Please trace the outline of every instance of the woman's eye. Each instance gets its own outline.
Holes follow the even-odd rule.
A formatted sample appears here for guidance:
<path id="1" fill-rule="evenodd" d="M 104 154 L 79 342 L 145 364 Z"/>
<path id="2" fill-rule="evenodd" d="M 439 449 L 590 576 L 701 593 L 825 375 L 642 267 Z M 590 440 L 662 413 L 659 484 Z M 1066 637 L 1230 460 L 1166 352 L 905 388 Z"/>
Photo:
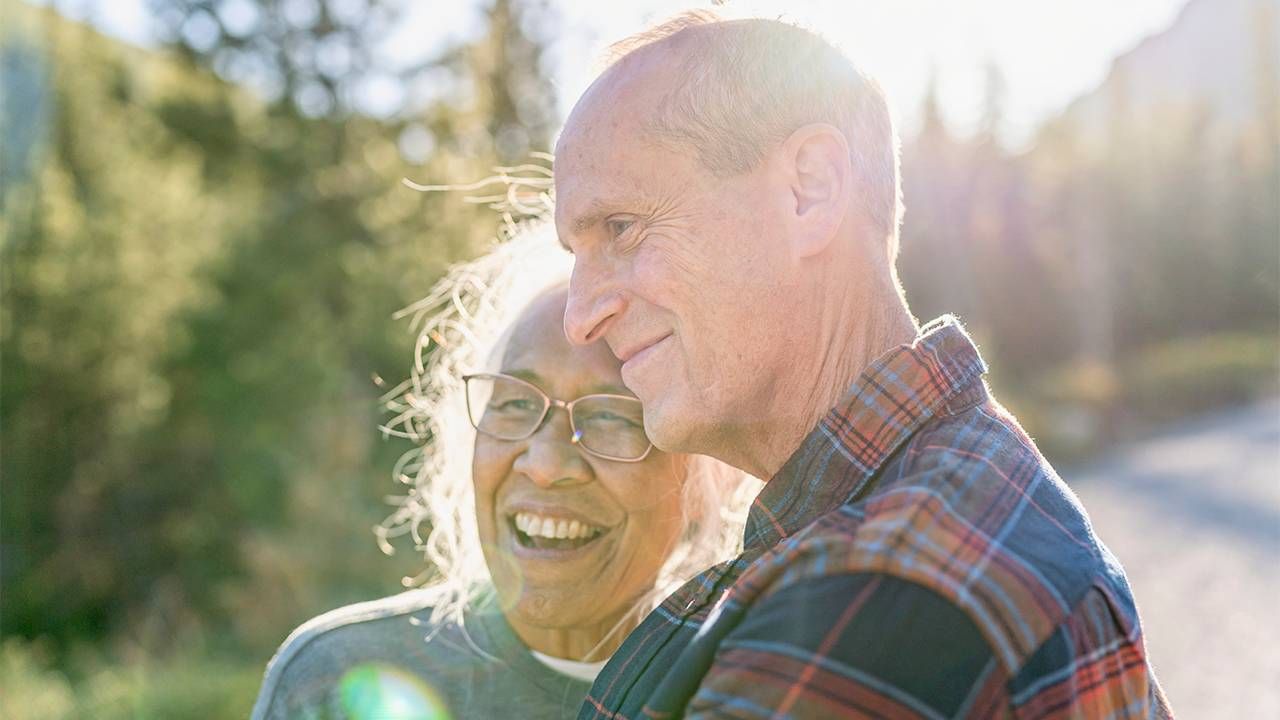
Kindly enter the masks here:
<path id="1" fill-rule="evenodd" d="M 642 427 L 642 423 L 630 417 L 623 415 L 606 411 L 600 411 L 591 414 L 586 420 L 589 424 L 621 426 L 628 428 L 633 428 Z"/>
<path id="2" fill-rule="evenodd" d="M 490 407 L 499 412 L 528 412 L 534 410 L 535 403 L 531 400 L 527 399 L 510 399 L 508 400 L 490 403 Z"/>

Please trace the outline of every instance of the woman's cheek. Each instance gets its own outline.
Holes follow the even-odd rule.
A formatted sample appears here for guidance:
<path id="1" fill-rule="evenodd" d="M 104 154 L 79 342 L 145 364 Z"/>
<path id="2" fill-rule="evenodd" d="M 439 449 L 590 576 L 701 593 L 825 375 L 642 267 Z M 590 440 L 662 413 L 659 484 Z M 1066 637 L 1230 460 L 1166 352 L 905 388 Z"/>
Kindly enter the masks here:
<path id="1" fill-rule="evenodd" d="M 472 471 L 473 481 L 477 495 L 477 503 L 481 502 L 481 496 L 495 492 L 502 479 L 506 474 L 504 466 L 509 467 L 511 462 L 504 457 L 512 454 L 510 447 L 501 447 L 498 443 L 483 436 L 478 436 L 473 454 Z M 505 442 L 501 445 L 510 445 Z"/>
<path id="2" fill-rule="evenodd" d="M 667 462 L 661 463 L 649 477 L 647 486 L 639 478 L 634 486 L 644 490 L 637 495 L 637 501 L 645 503 L 642 511 L 646 518 L 648 542 L 665 556 L 679 539 L 684 527 L 686 510 L 683 506 L 684 497 L 680 479 L 685 474 L 673 472 L 672 459 L 668 455 Z"/>
<path id="3" fill-rule="evenodd" d="M 669 508 L 674 507 L 679 511 L 681 488 L 680 480 L 685 474 L 679 457 L 654 451 L 645 461 L 629 466 L 626 472 L 616 476 L 612 484 L 621 503 L 630 511 L 643 511 L 662 515 L 669 514 Z"/>

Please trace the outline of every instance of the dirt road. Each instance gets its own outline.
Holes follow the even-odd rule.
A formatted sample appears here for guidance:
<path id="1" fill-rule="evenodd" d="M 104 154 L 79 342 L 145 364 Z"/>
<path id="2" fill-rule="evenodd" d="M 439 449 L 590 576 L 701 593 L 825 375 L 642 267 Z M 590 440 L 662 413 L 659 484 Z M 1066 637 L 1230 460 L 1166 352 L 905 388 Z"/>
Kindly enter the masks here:
<path id="1" fill-rule="evenodd" d="M 1149 655 L 1180 720 L 1255 718 L 1280 719 L 1280 399 L 1245 409 L 1198 420 L 1118 452 L 1096 465 L 1062 473 L 1085 504 L 1098 534 L 1120 559 L 1130 579 L 1145 626 Z"/>

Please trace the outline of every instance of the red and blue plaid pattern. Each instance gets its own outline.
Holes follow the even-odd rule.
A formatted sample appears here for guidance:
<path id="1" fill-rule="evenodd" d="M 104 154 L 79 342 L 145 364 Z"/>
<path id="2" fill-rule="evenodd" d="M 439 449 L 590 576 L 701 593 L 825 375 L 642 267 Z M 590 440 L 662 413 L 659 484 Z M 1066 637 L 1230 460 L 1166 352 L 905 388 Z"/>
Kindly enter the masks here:
<path id="1" fill-rule="evenodd" d="M 911 718 L 1163 718 L 1169 713 L 1147 661 L 1136 607 L 1120 564 L 1094 535 L 1083 509 L 1013 418 L 990 397 L 982 378 L 987 369 L 960 323 L 946 316 L 928 325 L 914 343 L 894 349 L 871 366 L 762 491 L 750 511 L 742 556 L 704 571 L 667 599 L 631 634 L 595 682 L 579 717 L 621 720 L 682 717 L 801 718 L 860 717 Z"/>

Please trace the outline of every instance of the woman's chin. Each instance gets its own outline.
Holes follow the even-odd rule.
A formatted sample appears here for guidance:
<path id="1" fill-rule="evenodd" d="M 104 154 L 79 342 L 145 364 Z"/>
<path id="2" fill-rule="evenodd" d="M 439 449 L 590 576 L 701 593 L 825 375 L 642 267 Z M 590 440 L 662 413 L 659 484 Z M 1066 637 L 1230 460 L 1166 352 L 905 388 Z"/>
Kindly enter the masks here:
<path id="1" fill-rule="evenodd" d="M 598 623 L 594 617 L 600 610 L 601 604 L 611 599 L 597 596 L 579 587 L 549 589 L 526 588 L 515 597 L 510 605 L 504 604 L 504 611 L 511 621 L 531 627 L 548 630 L 583 630 Z"/>

